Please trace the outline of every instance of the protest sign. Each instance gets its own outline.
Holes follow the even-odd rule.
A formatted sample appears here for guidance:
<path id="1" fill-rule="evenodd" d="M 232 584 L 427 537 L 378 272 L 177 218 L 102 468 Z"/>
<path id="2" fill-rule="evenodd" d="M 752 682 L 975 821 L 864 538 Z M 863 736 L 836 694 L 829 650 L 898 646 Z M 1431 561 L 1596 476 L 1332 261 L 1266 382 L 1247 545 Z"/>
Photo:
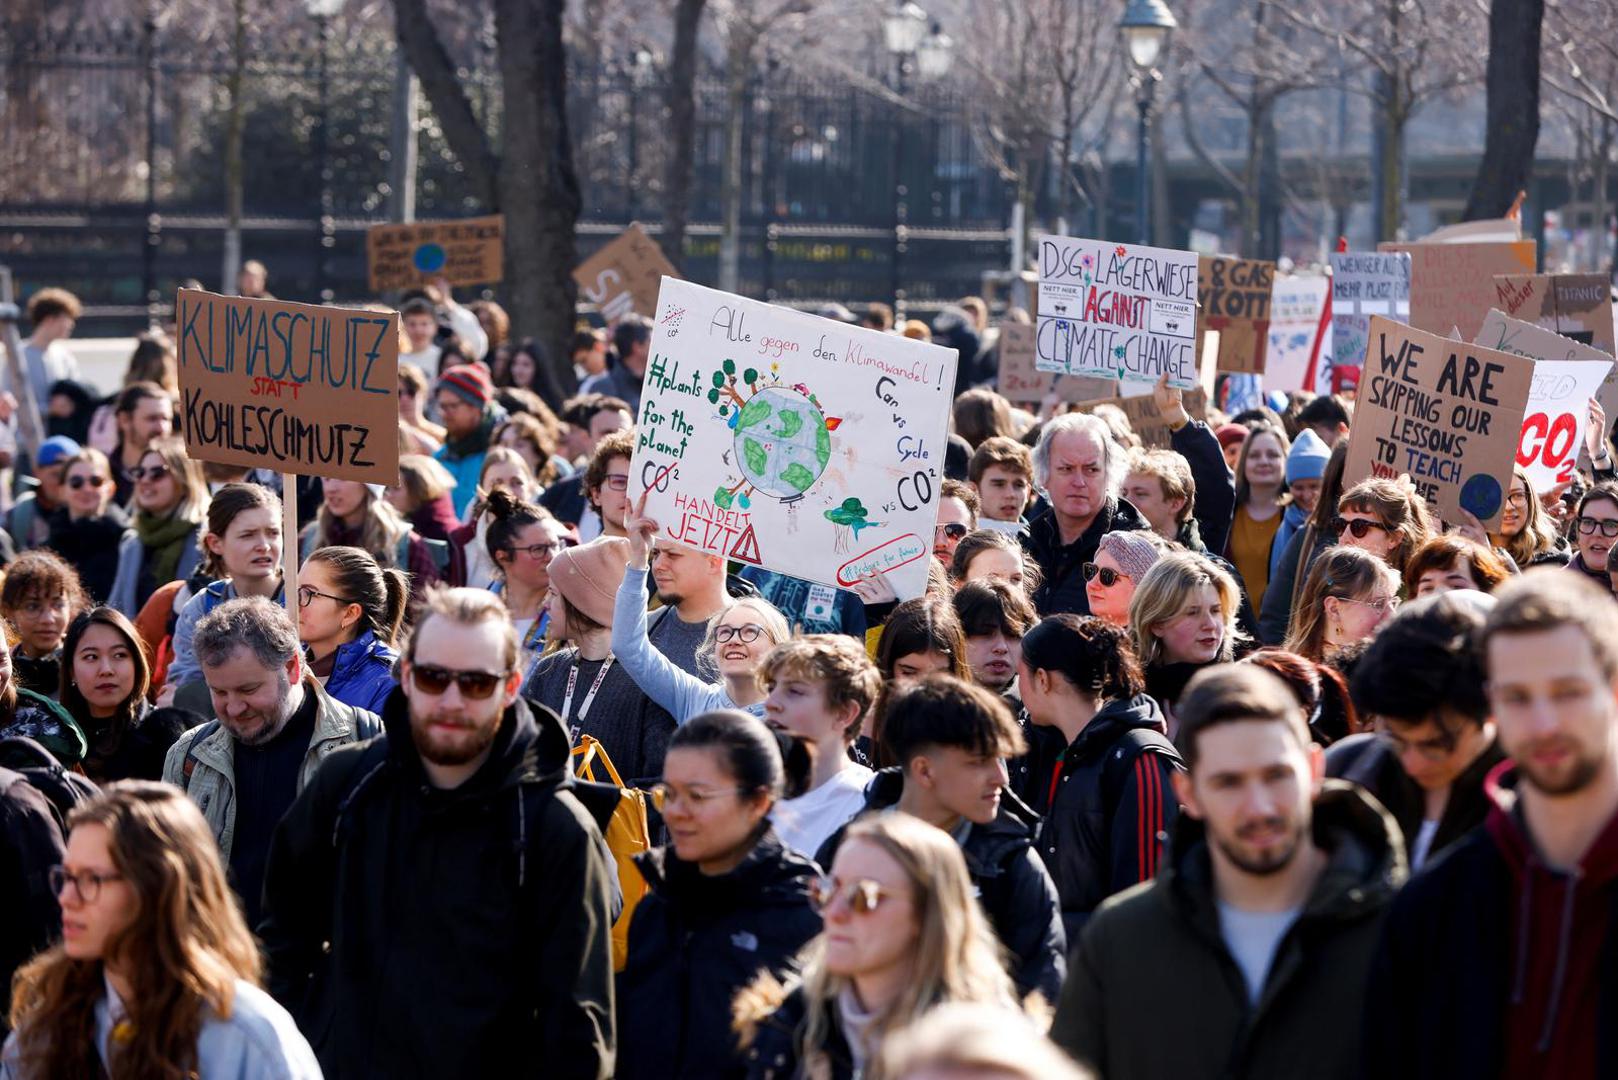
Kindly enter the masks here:
<path id="1" fill-rule="evenodd" d="M 1218 256 L 1200 256 L 1199 262 L 1198 300 L 1198 331 L 1217 331 L 1220 335 L 1217 369 L 1226 372 L 1265 373 L 1269 326 L 1272 315 L 1271 298 L 1275 269 L 1274 262 Z"/>
<path id="2" fill-rule="evenodd" d="M 1610 354 L 1614 352 L 1611 288 L 1604 274 L 1560 274 L 1556 275 L 1496 275 L 1495 280 L 1499 308 L 1506 314 L 1542 327 Z"/>
<path id="3" fill-rule="evenodd" d="M 493 284 L 503 279 L 503 214 L 468 219 L 373 226 L 367 232 L 367 248 L 370 288 L 373 293 L 416 287 L 443 278 L 453 285 Z"/>
<path id="4" fill-rule="evenodd" d="M 1054 374 L 1038 371 L 1035 362 L 1035 325 L 1026 323 L 1001 323 L 998 350 L 998 392 L 1012 403 L 1037 406 L 1052 392 L 1061 401 L 1079 401 L 1108 394 L 1117 384 L 1089 377 Z"/>
<path id="5" fill-rule="evenodd" d="M 647 514 L 660 523 L 664 537 L 701 550 L 823 584 L 849 587 L 869 571 L 885 571 L 900 598 L 920 597 L 925 588 L 941 486 L 956 364 L 956 351 L 836 322 L 665 277 L 660 293 L 631 466 L 631 497 L 648 488 Z"/>
<path id="6" fill-rule="evenodd" d="M 1529 474 L 1539 492 L 1572 480 L 1588 424 L 1588 400 L 1618 388 L 1617 372 L 1611 355 L 1541 327 L 1492 309 L 1485 319 L 1476 344 L 1536 360 L 1534 379 L 1516 458 Z"/>
<path id="7" fill-rule="evenodd" d="M 181 428 L 189 455 L 203 461 L 391 485 L 398 483 L 398 433 L 397 388 L 399 321 L 397 313 L 220 296 L 197 290 L 179 290 L 176 305 L 177 366 L 181 396 Z"/>
<path id="8" fill-rule="evenodd" d="M 1444 522 L 1462 523 L 1461 510 L 1469 511 L 1487 526 L 1498 526 L 1533 377 L 1534 361 L 1512 354 L 1455 341 L 1375 316 L 1371 318 L 1370 347 L 1360 384 L 1344 475 L 1344 489 L 1369 476 L 1396 477 L 1406 473 Z"/>
<path id="9" fill-rule="evenodd" d="M 1488 311 L 1499 305 L 1493 278 L 1497 275 L 1534 273 L 1536 244 L 1531 240 L 1511 242 L 1437 243 L 1381 243 L 1378 252 L 1406 252 L 1411 256 L 1409 325 L 1442 336 L 1458 328 L 1464 340 L 1474 340 Z"/>
<path id="10" fill-rule="evenodd" d="M 1188 252 L 1049 235 L 1040 238 L 1040 275 L 1035 364 L 1042 371 L 1091 376 L 1120 382 L 1153 384 L 1166 371 L 1173 386 L 1187 389 L 1197 382 L 1197 255 Z"/>
<path id="11" fill-rule="evenodd" d="M 1097 406 L 1110 405 L 1118 407 L 1126 414 L 1135 433 L 1147 448 L 1171 448 L 1170 429 L 1157 407 L 1152 394 L 1127 397 L 1095 399 L 1077 403 L 1078 410 L 1092 413 Z M 1200 386 L 1183 392 L 1183 404 L 1193 420 L 1205 420 L 1208 396 Z"/>
<path id="12" fill-rule="evenodd" d="M 1329 255 L 1332 272 L 1331 316 L 1333 365 L 1337 367 L 1360 367 L 1365 360 L 1371 315 L 1380 315 L 1406 324 L 1409 320 L 1411 285 L 1411 261 L 1408 255 L 1358 252 L 1340 252 Z"/>
<path id="13" fill-rule="evenodd" d="M 1265 389 L 1286 392 L 1314 389 L 1309 377 L 1318 369 L 1320 351 L 1329 318 L 1327 300 L 1332 281 L 1324 276 L 1299 276 L 1274 281 L 1267 341 L 1264 380 Z"/>
<path id="14" fill-rule="evenodd" d="M 596 305 L 607 323 L 615 323 L 632 311 L 650 318 L 657 310 L 659 286 L 664 277 L 678 277 L 677 272 L 656 243 L 639 225 L 632 223 L 623 233 L 589 258 L 572 273 L 583 299 Z"/>

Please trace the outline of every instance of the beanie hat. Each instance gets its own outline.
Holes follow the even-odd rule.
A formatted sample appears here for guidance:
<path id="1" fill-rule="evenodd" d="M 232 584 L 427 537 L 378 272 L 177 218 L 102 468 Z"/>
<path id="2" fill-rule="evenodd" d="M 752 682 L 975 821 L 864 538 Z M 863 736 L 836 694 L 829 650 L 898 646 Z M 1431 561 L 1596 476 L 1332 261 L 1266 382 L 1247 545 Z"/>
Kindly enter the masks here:
<path id="1" fill-rule="evenodd" d="M 36 458 L 36 467 L 47 467 L 55 465 L 81 452 L 81 445 L 67 436 L 57 435 L 46 439 L 41 443 Z"/>
<path id="2" fill-rule="evenodd" d="M 1107 533 L 1103 536 L 1097 548 L 1097 556 L 1104 552 L 1110 555 L 1123 571 L 1138 586 L 1158 559 L 1163 549 L 1140 529 Z"/>
<path id="3" fill-rule="evenodd" d="M 1312 429 L 1304 428 L 1293 443 L 1286 462 L 1286 481 L 1290 484 L 1298 481 L 1319 479 L 1323 476 L 1331 451 Z"/>
<path id="4" fill-rule="evenodd" d="M 603 626 L 612 625 L 616 594 L 624 579 L 629 555 L 629 541 L 621 537 L 600 537 L 591 543 L 561 550 L 553 558 L 549 568 L 550 584 L 570 606 Z"/>
<path id="5" fill-rule="evenodd" d="M 438 389 L 451 391 L 473 405 L 483 409 L 493 396 L 493 388 L 489 375 L 481 366 L 469 364 L 454 365 L 442 373 L 437 385 Z"/>
<path id="6" fill-rule="evenodd" d="M 1226 423 L 1217 429 L 1215 433 L 1222 449 L 1228 449 L 1231 445 L 1241 443 L 1247 438 L 1248 430 L 1244 425 L 1233 423 Z"/>

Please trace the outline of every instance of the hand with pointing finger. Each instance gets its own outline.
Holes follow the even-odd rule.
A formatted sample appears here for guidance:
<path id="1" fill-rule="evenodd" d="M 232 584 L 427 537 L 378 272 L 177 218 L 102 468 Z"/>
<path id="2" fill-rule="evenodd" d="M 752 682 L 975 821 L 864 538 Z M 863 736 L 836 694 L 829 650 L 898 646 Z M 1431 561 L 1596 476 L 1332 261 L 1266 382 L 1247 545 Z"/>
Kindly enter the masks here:
<path id="1" fill-rule="evenodd" d="M 630 513 L 626 516 L 625 527 L 630 547 L 630 554 L 628 565 L 631 569 L 644 570 L 649 567 L 649 558 L 653 542 L 659 529 L 657 522 L 645 515 L 646 503 L 651 489 L 646 489 L 635 503 Z"/>

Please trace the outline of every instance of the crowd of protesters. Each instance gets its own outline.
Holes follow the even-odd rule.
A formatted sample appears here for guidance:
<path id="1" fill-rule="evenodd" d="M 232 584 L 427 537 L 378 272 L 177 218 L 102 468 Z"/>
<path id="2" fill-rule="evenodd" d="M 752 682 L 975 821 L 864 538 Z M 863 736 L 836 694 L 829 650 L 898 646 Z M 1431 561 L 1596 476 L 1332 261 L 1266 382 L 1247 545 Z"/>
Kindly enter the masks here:
<path id="1" fill-rule="evenodd" d="M 1165 381 L 1150 392 L 1168 435 L 1147 447 L 1118 408 L 1021 407 L 996 393 L 997 334 L 977 297 L 896 330 L 890 309 L 822 314 L 955 347 L 960 375 L 925 595 L 901 601 L 881 574 L 844 590 L 734 563 L 665 538 L 630 468 L 652 324 L 638 315 L 576 336 L 566 361 L 509 335 L 510 319 L 491 301 L 460 305 L 443 283 L 400 302 L 399 483 L 390 488 L 194 462 L 174 429 L 175 353 L 159 330 L 141 338 L 120 391 L 98 401 L 64 345 L 81 308 L 65 290 L 39 289 L 28 304 L 23 384 L 0 394 L 0 421 L 31 397 L 49 421 L 39 446 L 16 445 L 6 486 L 0 593 L 0 887 L 11 901 L 0 942 L 8 1004 L 0 1076 L 388 1077 L 993 1078 L 1600 1077 L 1618 1074 L 1618 920 L 1618 499 L 1605 416 L 1594 402 L 1577 480 L 1543 493 L 1517 468 L 1498 527 L 1438 519 L 1407 480 L 1344 476 L 1352 399 L 1277 393 L 1238 413 L 1197 416 Z M 264 267 L 250 263 L 240 291 L 266 296 Z M 285 545 L 296 546 L 297 582 L 282 581 Z M 305 527 L 283 536 L 283 500 Z"/>

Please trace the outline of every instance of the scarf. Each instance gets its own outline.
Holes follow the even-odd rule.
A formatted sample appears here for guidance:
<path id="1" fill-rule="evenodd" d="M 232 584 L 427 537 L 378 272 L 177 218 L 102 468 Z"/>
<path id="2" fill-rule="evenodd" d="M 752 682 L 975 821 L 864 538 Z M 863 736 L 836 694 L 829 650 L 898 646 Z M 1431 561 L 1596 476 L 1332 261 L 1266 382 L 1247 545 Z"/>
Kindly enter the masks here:
<path id="1" fill-rule="evenodd" d="M 457 438 L 447 436 L 444 444 L 446 456 L 458 460 L 475 456 L 486 452 L 491 444 L 492 432 L 497 425 L 507 419 L 507 413 L 502 407 L 492 401 L 486 405 L 477 429 L 464 437 Z"/>
<path id="2" fill-rule="evenodd" d="M 146 563 L 154 582 L 159 586 L 173 580 L 188 537 L 197 527 L 196 523 L 176 516 L 155 517 L 142 510 L 137 512 L 134 523 L 137 534 L 147 554 Z"/>

